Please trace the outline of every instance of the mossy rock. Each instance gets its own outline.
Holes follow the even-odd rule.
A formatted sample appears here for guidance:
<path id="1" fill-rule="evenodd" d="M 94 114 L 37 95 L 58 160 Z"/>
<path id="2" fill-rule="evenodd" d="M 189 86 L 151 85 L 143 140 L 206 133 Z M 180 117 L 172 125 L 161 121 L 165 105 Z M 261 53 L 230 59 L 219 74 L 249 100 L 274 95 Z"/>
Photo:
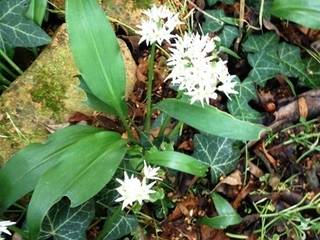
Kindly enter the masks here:
<path id="1" fill-rule="evenodd" d="M 77 77 L 79 73 L 74 63 L 68 44 L 68 36 L 66 32 L 66 25 L 62 25 L 58 30 L 51 44 L 46 48 L 26 71 L 11 84 L 10 88 L 5 91 L 0 97 L 0 166 L 13 155 L 12 154 L 30 142 L 40 142 L 46 140 L 48 133 L 47 126 L 66 123 L 71 116 L 76 112 L 81 112 L 87 114 L 91 114 L 93 110 L 89 109 L 85 104 L 86 97 L 83 91 L 79 87 L 79 81 Z M 123 54 L 127 73 L 127 95 L 132 91 L 135 81 L 136 65 L 126 44 L 121 40 L 119 40 L 120 47 Z"/>

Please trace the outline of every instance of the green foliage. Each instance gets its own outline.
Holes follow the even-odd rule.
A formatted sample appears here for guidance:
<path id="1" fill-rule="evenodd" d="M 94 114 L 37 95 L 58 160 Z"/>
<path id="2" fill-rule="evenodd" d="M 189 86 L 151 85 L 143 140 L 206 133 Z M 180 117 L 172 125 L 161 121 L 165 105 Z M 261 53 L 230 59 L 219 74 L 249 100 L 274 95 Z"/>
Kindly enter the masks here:
<path id="1" fill-rule="evenodd" d="M 172 169 L 182 172 L 188 173 L 196 176 L 203 177 L 205 176 L 208 170 L 208 168 L 207 164 L 205 164 L 190 156 L 185 154 L 173 151 L 151 151 L 144 156 L 145 160 L 150 163 L 153 164 Z"/>
<path id="2" fill-rule="evenodd" d="M 76 63 L 86 84 L 92 93 L 100 100 L 105 103 L 123 120 L 127 117 L 127 108 L 124 97 L 126 81 L 124 64 L 117 39 L 111 25 L 107 20 L 105 14 L 96 1 L 80 0 L 68 0 L 66 6 L 66 18 L 68 30 L 70 38 L 71 49 Z"/>
<path id="3" fill-rule="evenodd" d="M 233 140 L 229 139 L 210 135 L 206 134 L 196 134 L 194 137 L 194 152 L 193 156 L 201 161 L 205 162 L 210 166 L 211 180 L 213 184 L 216 184 L 219 180 L 221 176 L 225 176 L 235 169 L 237 164 L 240 157 L 240 150 L 237 144 L 240 142 Z"/>
<path id="4" fill-rule="evenodd" d="M 199 130 L 210 134 L 233 139 L 242 140 L 250 140 L 259 139 L 260 133 L 266 129 L 262 126 L 239 120 L 235 118 L 229 114 L 211 106 L 203 106 L 196 104 L 190 105 L 190 104 L 181 100 L 173 99 L 167 99 L 157 104 L 157 108 L 166 113 L 172 117 L 177 119 Z"/>
<path id="5" fill-rule="evenodd" d="M 235 1 L 233 0 L 206 0 L 207 3 L 209 7 L 210 7 L 217 3 L 217 2 L 221 2 L 227 4 L 234 4 Z"/>
<path id="6" fill-rule="evenodd" d="M 98 237 L 98 240 L 116 240 L 121 238 L 134 231 L 138 225 L 138 222 L 136 218 L 132 215 L 128 215 L 123 212 L 120 208 L 116 208 L 118 209 L 114 209 L 114 211 L 111 216 L 107 219 L 103 227 L 102 231 Z"/>
<path id="7" fill-rule="evenodd" d="M 44 144 L 32 144 L 23 149 L 15 154 L 0 171 L 0 211 L 3 211 L 20 198 L 34 189 L 41 175 L 58 163 L 62 156 L 67 153 L 68 154 L 69 149 L 79 144 L 84 139 L 101 132 L 99 129 L 86 126 L 75 126 L 62 129 L 50 135 L 48 141 Z"/>
<path id="8" fill-rule="evenodd" d="M 46 239 L 61 240 L 72 240 L 76 239 L 79 240 L 83 240 L 87 239 L 86 234 L 87 229 L 94 217 L 95 209 L 95 205 L 93 199 L 79 206 L 74 208 L 70 208 L 70 204 L 67 199 L 63 199 L 53 206 L 45 217 L 45 218 L 41 227 L 40 238 L 38 238 L 42 240 Z"/>
<path id="9" fill-rule="evenodd" d="M 41 223 L 46 213 L 54 203 L 60 200 L 63 196 L 67 196 L 71 201 L 71 207 L 76 207 L 88 200 L 100 191 L 112 178 L 126 152 L 125 142 L 118 133 L 102 131 L 81 139 L 75 144 L 69 147 L 63 154 L 56 158 L 59 163 L 46 171 L 40 178 L 33 193 L 31 201 L 29 205 L 27 216 L 27 220 L 30 237 L 32 239 L 36 239 L 38 235 Z"/>
<path id="10" fill-rule="evenodd" d="M 224 229 L 228 227 L 229 226 L 235 225 L 240 223 L 242 219 L 229 203 L 229 202 L 216 193 L 212 193 L 212 197 L 215 207 L 216 211 L 217 211 L 219 216 L 213 217 L 212 218 L 206 217 L 201 218 L 200 221 L 201 224 L 204 224 L 216 229 Z"/>
<path id="11" fill-rule="evenodd" d="M 274 0 L 272 5 L 271 14 L 281 18 L 289 20 L 310 28 L 320 29 L 320 2 L 317 0 Z"/>
<path id="12" fill-rule="evenodd" d="M 252 68 L 247 78 L 241 82 L 238 78 L 236 88 L 239 94 L 231 96 L 231 101 L 228 102 L 228 108 L 232 115 L 240 119 L 255 122 L 260 122 L 261 120 L 260 114 L 251 108 L 247 103 L 251 100 L 257 100 L 256 89 L 256 85 L 265 86 L 267 80 L 274 78 L 276 75 L 281 74 L 290 77 L 298 78 L 302 84 L 312 88 L 316 88 L 320 86 L 319 63 L 310 57 L 305 60 L 302 60 L 300 54 L 300 49 L 297 47 L 284 42 L 279 43 L 279 37 L 274 33 L 269 32 L 262 35 L 253 36 L 249 36 L 247 40 L 242 44 L 242 50 L 248 53 L 248 61 Z"/>
<path id="13" fill-rule="evenodd" d="M 28 19 L 24 16 L 28 6 L 28 0 L 0 0 L 0 46 L 3 50 L 3 42 L 10 47 L 34 47 L 47 44 L 51 41 L 50 37 L 36 24 L 32 20 Z"/>
<path id="14" fill-rule="evenodd" d="M 233 116 L 239 119 L 252 122 L 257 123 L 261 122 L 261 114 L 253 109 L 251 107 L 248 102 L 251 100 L 257 100 L 256 89 L 255 85 L 254 80 L 249 77 L 245 79 L 242 83 L 238 77 L 234 80 L 236 83 L 235 90 L 239 93 L 234 95 L 233 95 L 227 105 L 230 112 Z"/>
<path id="15" fill-rule="evenodd" d="M 26 11 L 26 16 L 31 19 L 35 21 L 40 27 L 44 18 L 47 6 L 47 1 L 49 0 L 31 0 L 29 6 L 27 13 Z"/>
<path id="16" fill-rule="evenodd" d="M 232 26 L 236 24 L 236 22 L 234 19 L 226 17 L 224 11 L 220 9 L 216 9 L 218 10 L 207 10 L 206 13 L 213 17 L 210 17 L 206 15 L 204 16 L 205 20 L 202 24 L 202 29 L 205 34 L 208 33 L 217 33 L 221 40 L 220 44 L 225 47 L 230 47 L 235 39 L 238 37 L 239 33 L 238 27 L 234 26 Z"/>

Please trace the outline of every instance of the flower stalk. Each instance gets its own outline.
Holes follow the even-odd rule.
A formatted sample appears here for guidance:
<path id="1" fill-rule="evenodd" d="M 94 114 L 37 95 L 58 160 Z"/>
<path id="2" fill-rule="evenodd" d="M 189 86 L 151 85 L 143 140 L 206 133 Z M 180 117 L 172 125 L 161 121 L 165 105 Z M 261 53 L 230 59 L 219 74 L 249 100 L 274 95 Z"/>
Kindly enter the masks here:
<path id="1" fill-rule="evenodd" d="M 152 108 L 152 92 L 154 77 L 154 68 L 155 56 L 156 48 L 156 44 L 154 41 L 151 46 L 151 51 L 148 62 L 148 73 L 147 92 L 147 108 L 145 123 L 145 127 L 144 125 L 145 131 L 148 135 L 149 134 L 151 126 Z"/>

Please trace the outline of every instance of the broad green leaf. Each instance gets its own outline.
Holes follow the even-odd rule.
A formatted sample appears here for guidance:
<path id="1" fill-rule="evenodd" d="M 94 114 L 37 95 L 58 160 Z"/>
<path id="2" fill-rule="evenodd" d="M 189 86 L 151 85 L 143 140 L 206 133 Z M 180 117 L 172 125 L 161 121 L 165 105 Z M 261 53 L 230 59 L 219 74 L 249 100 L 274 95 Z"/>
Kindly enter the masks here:
<path id="1" fill-rule="evenodd" d="M 144 158 L 149 163 L 172 169 L 193 175 L 201 177 L 205 177 L 207 170 L 208 172 L 208 166 L 200 161 L 188 155 L 181 153 L 173 151 L 154 151 L 146 154 Z"/>
<path id="2" fill-rule="evenodd" d="M 76 63 L 84 80 L 92 93 L 99 99 L 105 103 L 116 112 L 121 119 L 127 118 L 127 110 L 124 98 L 126 81 L 124 63 L 118 43 L 115 34 L 111 25 L 108 21 L 103 11 L 95 0 L 67 0 L 66 5 L 66 14 L 67 26 L 70 38 L 71 49 Z"/>
<path id="3" fill-rule="evenodd" d="M 204 15 L 205 20 L 202 24 L 202 29 L 204 34 L 212 32 L 216 32 L 222 29 L 224 25 L 224 22 L 220 19 L 224 17 L 225 17 L 224 11 L 220 9 L 216 10 L 209 10 L 205 12 L 213 17 L 214 18 L 210 18 L 209 16 Z"/>
<path id="4" fill-rule="evenodd" d="M 231 100 L 228 101 L 228 109 L 231 114 L 235 117 L 239 119 L 255 123 L 260 123 L 261 121 L 261 114 L 250 107 L 249 102 L 251 100 L 257 100 L 257 96 L 255 84 L 253 79 L 249 77 L 242 82 L 241 83 L 239 78 L 235 78 L 235 80 L 236 84 L 235 89 L 238 93 L 231 96 Z"/>
<path id="5" fill-rule="evenodd" d="M 233 139 L 242 140 L 250 140 L 259 139 L 262 131 L 266 130 L 263 126 L 240 120 L 233 117 L 233 116 L 214 107 L 207 105 L 203 107 L 197 104 L 190 104 L 186 102 L 176 99 L 166 99 L 157 104 L 156 107 L 170 116 L 179 120 L 199 130 L 210 134 Z"/>
<path id="6" fill-rule="evenodd" d="M 206 134 L 196 134 L 194 137 L 194 151 L 193 156 L 203 162 L 207 163 L 210 167 L 211 180 L 213 184 L 216 184 L 219 180 L 221 176 L 225 176 L 234 170 L 236 166 L 241 155 L 239 145 L 239 141 L 231 140 L 231 139 L 214 136 Z"/>
<path id="7" fill-rule="evenodd" d="M 76 207 L 93 197 L 96 194 L 110 181 L 117 169 L 126 151 L 126 143 L 118 133 L 103 131 L 88 136 L 79 140 L 76 144 L 68 147 L 68 151 L 66 151 L 56 159 L 59 163 L 52 167 L 41 176 L 34 190 L 29 206 L 27 214 L 27 221 L 30 239 L 37 239 L 39 232 L 41 223 L 45 215 L 53 204 L 59 201 L 64 196 L 68 197 L 71 201 L 71 207 Z"/>
<path id="8" fill-rule="evenodd" d="M 34 20 L 40 27 L 44 18 L 47 6 L 47 1 L 49 0 L 31 0 L 26 15 L 29 18 L 33 20 Z"/>
<path id="9" fill-rule="evenodd" d="M 229 47 L 231 46 L 234 40 L 238 37 L 239 33 L 239 31 L 237 27 L 228 25 L 226 26 L 225 26 L 219 35 L 221 42 L 220 42 L 222 46 Z"/>
<path id="10" fill-rule="evenodd" d="M 239 220 L 239 216 L 233 215 L 225 215 L 223 216 L 209 217 L 205 217 L 201 218 L 199 222 L 202 224 L 208 225 L 209 227 L 217 229 L 224 229 L 228 227 L 229 226 L 235 225 L 240 223 L 241 219 L 241 217 Z"/>
<path id="11" fill-rule="evenodd" d="M 0 35 L 0 49 L 4 51 L 5 53 L 5 45 L 4 38 L 3 40 L 1 33 Z"/>
<path id="12" fill-rule="evenodd" d="M 127 235 L 135 230 L 138 225 L 138 221 L 137 220 L 134 216 L 130 215 L 126 215 L 120 208 L 114 210 L 113 214 L 109 217 L 107 219 L 102 230 L 102 231 L 98 237 L 98 240 L 116 240 L 121 238 Z"/>
<path id="13" fill-rule="evenodd" d="M 116 116 L 116 112 L 111 108 L 104 102 L 102 101 L 93 94 L 82 77 L 80 75 L 79 80 L 80 78 L 80 85 L 79 85 L 86 94 L 86 98 L 87 98 L 85 102 L 88 106 L 97 111 L 101 112 L 115 114 Z"/>
<path id="14" fill-rule="evenodd" d="M 278 44 L 279 38 L 276 34 L 272 32 L 269 32 L 262 35 L 251 35 L 242 45 L 242 47 L 243 51 L 248 52 L 256 53 L 269 48 L 273 48 Z"/>
<path id="15" fill-rule="evenodd" d="M 316 0 L 274 0 L 272 5 L 271 14 L 276 16 L 282 18 L 295 22 L 307 27 L 311 28 L 320 29 L 320 1 Z"/>
<path id="16" fill-rule="evenodd" d="M 224 229 L 228 227 L 229 226 L 239 224 L 242 220 L 238 213 L 235 211 L 228 201 L 223 198 L 218 194 L 214 192 L 212 195 L 213 203 L 214 201 L 215 208 L 218 213 L 219 216 L 213 217 L 212 218 L 206 217 L 200 219 L 200 223 L 207 225 L 213 228 L 220 229 Z"/>
<path id="17" fill-rule="evenodd" d="M 53 206 L 45 217 L 45 218 L 41 227 L 40 238 L 38 238 L 42 240 L 46 239 L 61 240 L 83 240 L 87 239 L 86 232 L 89 226 L 95 215 L 95 204 L 93 200 L 91 200 L 79 206 L 74 208 L 70 208 L 70 204 L 67 199 L 63 199 Z"/>
<path id="18" fill-rule="evenodd" d="M 74 126 L 62 129 L 50 135 L 48 141 L 44 144 L 32 144 L 16 153 L 6 164 L 0 171 L 0 211 L 6 210 L 9 206 L 29 192 L 33 190 L 41 175 L 50 168 L 58 163 L 60 158 L 69 151 L 69 148 L 78 144 L 84 138 L 102 132 L 102 130 L 86 126 Z"/>
<path id="19" fill-rule="evenodd" d="M 32 20 L 28 19 L 24 16 L 28 6 L 28 0 L 0 0 L 0 34 L 7 45 L 11 47 L 34 47 L 47 44 L 51 41 L 50 37 L 35 23 Z"/>

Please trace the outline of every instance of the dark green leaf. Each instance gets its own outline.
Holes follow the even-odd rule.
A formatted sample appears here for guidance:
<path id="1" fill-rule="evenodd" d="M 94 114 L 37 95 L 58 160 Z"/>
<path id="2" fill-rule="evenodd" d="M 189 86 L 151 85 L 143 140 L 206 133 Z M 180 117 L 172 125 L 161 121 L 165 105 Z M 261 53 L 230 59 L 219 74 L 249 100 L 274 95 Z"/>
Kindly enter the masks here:
<path id="1" fill-rule="evenodd" d="M 47 44 L 51 41 L 50 37 L 36 24 L 32 20 L 28 19 L 24 16 L 28 6 L 28 0 L 2 0 L 0 3 L 0 34 L 7 45 L 11 47 L 34 47 Z"/>
<path id="2" fill-rule="evenodd" d="M 226 4 L 231 4 L 229 5 L 234 4 L 234 0 L 208 0 L 206 1 L 208 5 L 208 6 L 212 6 L 218 2 L 218 1 L 222 2 Z"/>
<path id="3" fill-rule="evenodd" d="M 224 11 L 219 9 L 217 10 L 210 10 L 206 11 L 207 13 L 208 14 L 212 16 L 212 18 L 206 15 L 204 16 L 205 20 L 202 25 L 202 29 L 204 33 L 204 34 L 212 32 L 216 32 L 222 29 L 224 25 L 224 22 L 220 19 L 224 17 L 225 17 Z"/>
<path id="4" fill-rule="evenodd" d="M 272 5 L 271 14 L 276 16 L 282 18 L 295 22 L 307 27 L 311 28 L 320 29 L 320 1 L 316 0 L 274 0 Z"/>
<path id="5" fill-rule="evenodd" d="M 71 49 L 76 63 L 87 85 L 92 93 L 99 99 L 105 103 L 116 112 L 120 118 L 125 119 L 127 116 L 127 110 L 124 98 L 126 81 L 124 63 L 118 43 L 115 34 L 111 25 L 108 21 L 103 11 L 96 1 L 80 0 L 68 0 L 66 6 L 66 17 L 68 30 L 70 37 Z"/>
<path id="6" fill-rule="evenodd" d="M 219 36 L 221 40 L 221 45 L 226 47 L 230 47 L 235 39 L 238 37 L 239 33 L 238 27 L 232 26 L 227 25 L 229 26 L 225 26 L 219 35 Z"/>
<path id="7" fill-rule="evenodd" d="M 40 176 L 50 168 L 59 162 L 59 160 L 64 154 L 68 153 L 68 149 L 74 145 L 77 145 L 84 138 L 102 132 L 102 130 L 86 126 L 73 126 L 58 131 L 50 135 L 48 141 L 44 144 L 31 144 L 14 155 L 0 171 L 0 211 L 3 211 L 20 198 L 29 192 L 33 190 Z"/>
<path id="8" fill-rule="evenodd" d="M 120 209 L 115 209 L 111 217 L 107 218 L 107 219 L 104 225 L 103 229 L 98 238 L 98 240 L 116 240 L 121 238 L 127 235 L 135 230 L 138 225 L 138 221 L 135 217 L 131 215 L 127 215 L 119 208 Z"/>
<path id="9" fill-rule="evenodd" d="M 240 82 L 239 78 L 235 78 L 237 79 L 233 80 L 237 82 L 235 89 L 238 93 L 231 96 L 231 100 L 228 101 L 228 109 L 233 116 L 239 119 L 256 123 L 260 123 L 261 121 L 261 114 L 250 107 L 249 102 L 251 100 L 256 100 L 257 98 L 256 89 L 254 81 L 255 80 L 249 77 L 242 82 Z"/>
<path id="10" fill-rule="evenodd" d="M 278 44 L 279 38 L 276 34 L 272 32 L 269 32 L 262 35 L 253 35 L 248 38 L 242 45 L 242 47 L 243 51 L 248 52 L 256 53 L 269 48 L 273 48 Z"/>
<path id="11" fill-rule="evenodd" d="M 242 121 L 235 118 L 231 115 L 216 108 L 211 106 L 203 106 L 196 104 L 190 104 L 180 100 L 174 99 L 167 99 L 157 104 L 157 108 L 166 113 L 172 117 L 177 119 L 199 130 L 210 134 L 233 139 L 244 140 L 250 140 L 259 139 L 260 135 L 263 130 L 267 130 L 263 126 L 250 123 L 251 122 Z"/>
<path id="12" fill-rule="evenodd" d="M 27 17 L 33 20 L 34 20 L 40 27 L 44 18 L 47 6 L 47 0 L 31 0 L 29 6 L 28 10 L 26 14 Z"/>
<path id="13" fill-rule="evenodd" d="M 87 239 L 86 232 L 90 224 L 94 217 L 95 209 L 95 205 L 93 199 L 79 206 L 74 208 L 70 208 L 70 204 L 67 199 L 63 199 L 52 207 L 46 216 L 42 225 L 39 239 L 46 239 L 51 238 L 54 240 L 83 240 Z"/>
<path id="14" fill-rule="evenodd" d="M 164 167 L 170 168 L 175 170 L 191 174 L 196 176 L 203 177 L 205 176 L 207 171 L 208 171 L 208 167 L 207 164 L 205 164 L 194 158 L 188 155 L 181 153 L 173 151 L 152 151 L 154 152 L 150 152 L 145 155 L 145 160 L 150 163 Z"/>
<path id="15" fill-rule="evenodd" d="M 266 0 L 262 1 L 252 0 L 246 0 L 246 6 L 249 6 L 253 11 L 254 9 L 256 14 L 260 14 L 260 10 L 262 7 L 263 13 L 262 11 L 263 19 L 269 20 L 271 15 L 271 11 L 272 3 L 273 0 Z M 260 5 L 263 3 L 263 6 Z"/>
<path id="16" fill-rule="evenodd" d="M 233 140 L 229 139 L 210 135 L 206 134 L 196 134 L 194 137 L 194 151 L 193 156 L 201 161 L 205 162 L 210 166 L 211 180 L 213 184 L 216 184 L 219 180 L 221 176 L 225 176 L 235 169 L 241 154 L 238 144 L 240 142 Z"/>
<path id="17" fill-rule="evenodd" d="M 52 167 L 41 176 L 34 190 L 29 206 L 27 214 L 27 221 L 30 239 L 37 239 L 39 232 L 41 223 L 45 215 L 52 205 L 58 201 L 64 196 L 68 197 L 71 201 L 71 207 L 78 206 L 94 196 L 97 193 L 110 181 L 122 160 L 126 151 L 126 143 L 118 133 L 103 131 L 88 136 L 79 140 L 77 143 L 72 145 L 61 155 L 56 159 L 59 163 Z"/>

